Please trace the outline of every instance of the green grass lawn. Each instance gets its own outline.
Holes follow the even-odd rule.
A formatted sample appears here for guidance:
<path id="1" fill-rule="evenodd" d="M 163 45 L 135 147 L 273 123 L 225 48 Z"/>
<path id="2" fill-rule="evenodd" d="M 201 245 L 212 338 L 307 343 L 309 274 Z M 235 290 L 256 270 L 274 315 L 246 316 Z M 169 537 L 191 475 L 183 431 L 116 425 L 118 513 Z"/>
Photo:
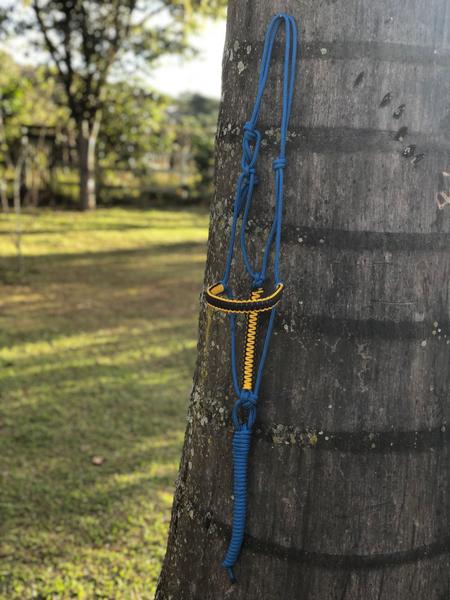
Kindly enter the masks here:
<path id="1" fill-rule="evenodd" d="M 35 598 L 104 598 L 115 599 L 152 598 L 165 549 L 174 481 L 176 477 L 196 349 L 198 298 L 201 286 L 207 231 L 207 213 L 203 210 L 134 210 L 106 209 L 91 214 L 45 211 L 23 215 L 23 273 L 18 275 L 13 232 L 15 228 L 15 215 L 0 215 L 0 598 L 9 600 Z"/>

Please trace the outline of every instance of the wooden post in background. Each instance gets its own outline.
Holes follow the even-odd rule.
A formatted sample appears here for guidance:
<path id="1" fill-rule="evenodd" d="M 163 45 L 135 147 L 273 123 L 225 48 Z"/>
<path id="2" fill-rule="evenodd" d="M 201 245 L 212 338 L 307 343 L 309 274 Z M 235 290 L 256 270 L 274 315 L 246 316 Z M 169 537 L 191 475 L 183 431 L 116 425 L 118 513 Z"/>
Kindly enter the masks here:
<path id="1" fill-rule="evenodd" d="M 227 320 L 201 306 L 199 352 L 182 462 L 176 492 L 167 553 L 156 596 L 158 600 L 276 600 L 447 600 L 450 596 L 450 470 L 449 466 L 450 372 L 450 202 L 450 101 L 450 7 L 447 0 L 248 0 L 230 0 L 223 69 L 223 93 L 217 137 L 216 197 L 212 206 L 206 282 L 216 281 L 222 273 L 241 149 L 242 126 L 252 109 L 264 32 L 273 13 L 286 10 L 302 21 L 302 52 L 287 151 L 286 186 L 281 272 L 288 289 L 280 307 L 258 409 L 258 417 L 250 458 L 248 533 L 236 571 L 238 583 L 231 587 L 221 564 L 230 532 L 232 479 L 230 410 L 234 401 L 230 379 Z M 278 43 L 259 122 L 264 139 L 258 166 L 259 183 L 254 204 L 253 240 L 256 251 L 268 225 L 273 204 L 273 175 L 270 161 L 275 157 L 280 113 L 282 54 Z"/>

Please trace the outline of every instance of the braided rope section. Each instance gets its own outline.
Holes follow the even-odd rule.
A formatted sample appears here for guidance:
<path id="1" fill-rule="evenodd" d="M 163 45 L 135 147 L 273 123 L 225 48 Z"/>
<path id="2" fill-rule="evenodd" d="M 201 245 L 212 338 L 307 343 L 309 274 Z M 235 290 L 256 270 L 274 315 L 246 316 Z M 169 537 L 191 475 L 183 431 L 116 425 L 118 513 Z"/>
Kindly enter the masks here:
<path id="1" fill-rule="evenodd" d="M 236 579 L 233 569 L 233 566 L 237 559 L 242 545 L 244 535 L 247 509 L 247 487 L 248 457 L 251 439 L 251 429 L 245 428 L 234 432 L 232 444 L 233 451 L 234 473 L 234 484 L 233 488 L 234 496 L 234 501 L 232 525 L 232 535 L 223 564 L 226 568 L 231 582 L 235 583 Z"/>
<path id="2" fill-rule="evenodd" d="M 255 364 L 255 352 L 258 317 L 258 311 L 253 311 L 248 314 L 247 321 L 246 336 L 244 357 L 243 366 L 243 389 L 248 390 L 252 390 L 253 386 L 253 379 Z M 263 288 L 258 289 L 253 291 L 250 299 L 255 300 L 259 299 L 263 293 Z"/>

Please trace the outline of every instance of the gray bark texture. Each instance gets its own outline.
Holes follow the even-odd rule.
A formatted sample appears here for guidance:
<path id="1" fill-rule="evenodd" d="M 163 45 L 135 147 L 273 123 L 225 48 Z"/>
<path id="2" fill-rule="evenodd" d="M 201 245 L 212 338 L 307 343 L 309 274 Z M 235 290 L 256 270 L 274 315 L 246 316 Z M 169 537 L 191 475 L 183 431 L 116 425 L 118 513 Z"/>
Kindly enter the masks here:
<path id="1" fill-rule="evenodd" d="M 252 109 L 265 28 L 274 13 L 286 10 L 302 21 L 301 59 L 288 140 L 281 273 L 287 289 L 279 309 L 260 397 L 250 459 L 247 535 L 236 571 L 238 582 L 231 587 L 221 563 L 228 542 L 232 511 L 231 407 L 235 401 L 231 384 L 227 319 L 202 305 L 197 366 L 165 560 L 156 596 L 157 600 L 448 600 L 450 594 L 450 471 L 449 467 L 450 369 L 450 8 L 448 0 L 306 0 L 300 1 L 230 0 L 223 68 L 223 92 L 217 137 L 216 195 L 213 203 L 205 283 L 217 282 L 223 271 L 236 179 L 239 169 L 242 128 Z M 259 124 L 264 140 L 257 169 L 260 180 L 255 196 L 250 238 L 257 254 L 273 213 L 273 176 L 271 161 L 276 156 L 281 94 L 282 38 L 276 48 Z M 239 260 L 234 285 L 241 296 L 249 293 Z"/>
<path id="2" fill-rule="evenodd" d="M 80 208 L 84 210 L 96 209 L 96 145 L 100 124 L 100 120 L 95 120 L 92 126 L 86 120 L 77 124 L 78 128 L 78 147 L 80 198 Z"/>

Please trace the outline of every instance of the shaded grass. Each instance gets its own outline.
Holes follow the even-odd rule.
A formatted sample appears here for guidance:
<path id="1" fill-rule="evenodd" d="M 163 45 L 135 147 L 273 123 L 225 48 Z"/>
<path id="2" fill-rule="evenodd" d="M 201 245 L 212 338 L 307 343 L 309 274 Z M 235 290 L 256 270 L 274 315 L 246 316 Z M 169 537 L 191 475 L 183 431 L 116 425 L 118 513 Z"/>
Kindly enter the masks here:
<path id="1" fill-rule="evenodd" d="M 0 233 L 0 599 L 49 598 L 152 598 L 165 547 L 174 480 L 177 472 L 196 345 L 197 309 L 204 259 L 207 219 L 205 211 L 122 210 L 112 209 L 89 214 L 47 211 L 23 216 L 24 271 L 20 276 L 15 272 L 14 241 L 10 234 L 15 217 L 1 217 Z M 105 459 L 99 467 L 92 464 L 94 455 Z"/>

